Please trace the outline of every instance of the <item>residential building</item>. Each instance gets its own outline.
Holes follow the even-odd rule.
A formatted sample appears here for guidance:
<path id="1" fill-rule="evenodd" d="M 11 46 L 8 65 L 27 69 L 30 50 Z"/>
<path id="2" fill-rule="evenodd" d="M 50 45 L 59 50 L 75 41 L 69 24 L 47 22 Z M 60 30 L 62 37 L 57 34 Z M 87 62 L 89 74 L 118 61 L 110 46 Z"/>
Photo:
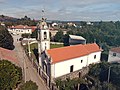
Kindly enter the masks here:
<path id="1" fill-rule="evenodd" d="M 86 44 L 86 39 L 81 36 L 71 35 L 69 35 L 69 45 L 73 45 L 82 44 Z"/>
<path id="2" fill-rule="evenodd" d="M 8 31 L 13 34 L 32 34 L 32 27 L 30 27 L 26 25 L 25 26 L 23 25 L 18 25 L 16 26 L 12 26 L 8 28 Z"/>
<path id="3" fill-rule="evenodd" d="M 108 62 L 115 63 L 113 62 L 117 62 L 120 63 L 120 47 L 118 47 L 110 49 L 108 58 Z"/>

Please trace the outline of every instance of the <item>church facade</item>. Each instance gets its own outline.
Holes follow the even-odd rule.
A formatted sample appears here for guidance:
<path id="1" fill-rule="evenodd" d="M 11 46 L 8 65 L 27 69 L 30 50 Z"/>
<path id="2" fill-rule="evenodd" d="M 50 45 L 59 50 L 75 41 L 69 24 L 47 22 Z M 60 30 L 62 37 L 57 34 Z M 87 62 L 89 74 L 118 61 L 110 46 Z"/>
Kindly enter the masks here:
<path id="1" fill-rule="evenodd" d="M 45 54 L 43 55 L 46 55 L 45 61 L 47 61 L 51 64 L 49 65 L 50 64 L 45 65 L 49 68 L 50 72 L 51 79 L 57 78 L 70 73 L 74 72 L 90 65 L 91 64 L 99 63 L 100 61 L 101 54 L 101 50 L 97 44 L 95 43 L 91 43 L 93 44 L 89 44 L 83 45 L 82 44 L 71 46 L 65 47 L 52 49 L 45 51 Z M 50 66 L 47 66 L 48 65 Z"/>
<path id="2" fill-rule="evenodd" d="M 88 66 L 91 64 L 99 63 L 100 61 L 101 55 L 101 51 L 102 51 L 100 47 L 95 43 L 87 44 L 81 44 L 70 46 L 59 48 L 50 49 L 50 45 L 49 28 L 47 26 L 47 22 L 46 24 L 45 19 L 43 19 L 39 22 L 38 27 L 38 46 L 39 60 L 39 64 L 40 66 L 43 70 L 49 76 L 50 80 L 52 80 L 56 78 L 60 77 L 64 75 L 69 74 L 76 71 Z"/>

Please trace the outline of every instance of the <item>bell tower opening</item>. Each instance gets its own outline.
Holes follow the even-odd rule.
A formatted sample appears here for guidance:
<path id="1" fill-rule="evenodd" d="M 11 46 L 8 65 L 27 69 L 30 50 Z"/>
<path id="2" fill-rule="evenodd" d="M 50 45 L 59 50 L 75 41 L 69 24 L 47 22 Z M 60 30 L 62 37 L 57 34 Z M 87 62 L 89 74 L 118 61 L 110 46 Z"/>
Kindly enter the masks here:
<path id="1" fill-rule="evenodd" d="M 44 40 L 48 39 L 47 38 L 47 32 L 44 32 Z"/>

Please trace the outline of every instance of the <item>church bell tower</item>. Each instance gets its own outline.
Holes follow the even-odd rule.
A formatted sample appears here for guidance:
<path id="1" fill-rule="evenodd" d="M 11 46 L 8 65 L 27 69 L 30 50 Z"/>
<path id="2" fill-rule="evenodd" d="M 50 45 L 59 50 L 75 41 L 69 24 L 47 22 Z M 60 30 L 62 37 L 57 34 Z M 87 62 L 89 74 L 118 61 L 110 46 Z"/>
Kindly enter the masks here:
<path id="1" fill-rule="evenodd" d="M 42 52 L 46 50 L 50 49 L 50 40 L 49 29 L 46 22 L 46 18 L 42 17 L 42 18 L 37 25 L 38 35 L 37 39 L 38 43 L 38 47 L 39 61 L 39 65 L 42 66 L 41 55 Z"/>

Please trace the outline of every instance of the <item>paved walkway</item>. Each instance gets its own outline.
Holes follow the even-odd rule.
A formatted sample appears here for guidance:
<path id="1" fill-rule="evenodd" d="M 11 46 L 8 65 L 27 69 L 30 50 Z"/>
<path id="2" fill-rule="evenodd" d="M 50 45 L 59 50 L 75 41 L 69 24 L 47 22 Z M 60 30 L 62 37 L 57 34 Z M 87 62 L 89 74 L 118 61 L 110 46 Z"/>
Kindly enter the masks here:
<path id="1" fill-rule="evenodd" d="M 38 86 L 38 90 L 48 90 L 47 86 L 45 84 L 38 74 L 36 70 L 35 71 L 35 67 L 34 69 L 31 63 L 25 53 L 22 46 L 21 47 L 20 41 L 16 40 L 20 38 L 20 37 L 21 36 L 17 35 L 12 37 L 14 38 L 15 51 L 17 54 L 17 59 L 18 57 L 20 67 L 22 67 L 24 73 L 23 74 L 26 81 L 32 80 L 34 83 L 35 81 Z"/>

